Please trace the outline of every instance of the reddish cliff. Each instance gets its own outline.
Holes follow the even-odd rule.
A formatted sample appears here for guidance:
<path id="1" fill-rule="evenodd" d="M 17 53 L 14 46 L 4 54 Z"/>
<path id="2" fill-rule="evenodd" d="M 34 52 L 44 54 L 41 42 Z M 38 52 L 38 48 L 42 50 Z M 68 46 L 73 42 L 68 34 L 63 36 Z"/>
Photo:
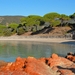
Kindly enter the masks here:
<path id="1" fill-rule="evenodd" d="M 6 66 L 0 67 L 0 75 L 74 75 L 75 73 L 75 62 L 74 64 L 75 58 L 74 54 L 72 55 L 67 55 L 66 58 L 58 56 L 57 54 L 52 54 L 52 56 L 48 58 L 43 58 L 45 57 L 37 59 L 33 57 L 23 58 L 18 57 L 15 62 L 8 63 Z"/>

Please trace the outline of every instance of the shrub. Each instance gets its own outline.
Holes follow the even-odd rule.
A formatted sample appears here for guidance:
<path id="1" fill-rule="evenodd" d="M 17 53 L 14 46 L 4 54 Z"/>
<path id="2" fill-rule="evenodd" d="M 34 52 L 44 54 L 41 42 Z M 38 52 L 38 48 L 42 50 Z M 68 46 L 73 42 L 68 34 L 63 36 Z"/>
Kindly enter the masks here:
<path id="1" fill-rule="evenodd" d="M 17 35 L 21 35 L 25 33 L 25 30 L 21 27 L 17 29 Z"/>

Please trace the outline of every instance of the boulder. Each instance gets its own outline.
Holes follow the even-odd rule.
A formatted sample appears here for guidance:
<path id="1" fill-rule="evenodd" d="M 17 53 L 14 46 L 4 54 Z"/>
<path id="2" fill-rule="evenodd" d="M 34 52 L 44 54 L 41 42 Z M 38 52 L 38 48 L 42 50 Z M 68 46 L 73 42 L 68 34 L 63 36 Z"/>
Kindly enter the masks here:
<path id="1" fill-rule="evenodd" d="M 43 62 L 33 57 L 23 58 L 18 57 L 15 62 L 11 63 L 10 63 L 6 66 L 5 66 L 0 69 L 0 73 L 6 74 L 8 75 L 13 74 L 11 75 L 57 75 L 59 74 L 54 71 L 48 66 Z M 1 75 L 3 74 L 0 74 Z M 9 74 L 9 73 L 10 73 L 10 74 Z"/>
<path id="2" fill-rule="evenodd" d="M 54 53 L 54 54 L 51 55 L 53 56 L 46 58 L 44 57 L 37 59 L 33 57 L 24 58 L 18 57 L 15 62 L 13 62 L 7 63 L 7 65 L 0 67 L 0 75 L 75 75 L 75 65 L 74 61 L 75 59 L 72 57 L 75 57 L 74 54 L 68 54 L 67 58 L 61 57 Z"/>
<path id="3" fill-rule="evenodd" d="M 0 60 L 0 67 L 5 66 L 8 64 L 8 63 L 2 60 Z"/>
<path id="4" fill-rule="evenodd" d="M 68 53 L 66 57 L 68 59 L 71 61 L 75 62 L 75 52 L 74 54 L 72 53 Z"/>

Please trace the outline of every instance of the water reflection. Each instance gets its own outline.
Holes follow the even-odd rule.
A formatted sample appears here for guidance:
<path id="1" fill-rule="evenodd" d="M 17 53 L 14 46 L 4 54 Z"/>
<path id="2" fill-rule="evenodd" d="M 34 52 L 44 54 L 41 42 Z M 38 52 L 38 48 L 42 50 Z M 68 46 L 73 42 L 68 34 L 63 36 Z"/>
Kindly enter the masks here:
<path id="1" fill-rule="evenodd" d="M 19 57 L 24 57 L 33 56 L 37 58 L 43 57 L 47 57 L 51 56 L 52 53 L 56 53 L 61 56 L 67 56 L 65 55 L 69 52 L 74 52 L 75 50 L 75 45 L 71 44 L 62 44 L 48 43 L 34 42 L 19 41 L 0 41 L 0 60 L 4 60 L 8 62 L 13 61 L 15 61 L 16 57 L 21 56 Z"/>

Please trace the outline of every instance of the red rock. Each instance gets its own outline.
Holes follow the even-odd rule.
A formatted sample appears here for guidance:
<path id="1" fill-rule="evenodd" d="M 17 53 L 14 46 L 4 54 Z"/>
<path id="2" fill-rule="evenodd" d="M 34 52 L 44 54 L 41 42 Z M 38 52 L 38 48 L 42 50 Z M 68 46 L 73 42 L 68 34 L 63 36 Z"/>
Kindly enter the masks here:
<path id="1" fill-rule="evenodd" d="M 8 63 L 2 60 L 0 60 L 0 67 L 5 66 L 8 64 Z"/>
<path id="2" fill-rule="evenodd" d="M 34 58 L 28 57 L 27 59 L 27 63 L 25 64 L 26 66 L 26 68 L 24 69 L 26 73 L 30 74 L 31 75 L 55 75 L 51 73 L 53 72 L 53 70 L 52 70 L 44 63 L 39 60 L 37 60 Z M 54 72 L 54 73 L 55 73 L 56 72 Z"/>
<path id="3" fill-rule="evenodd" d="M 11 74 L 12 73 L 12 75 L 21 75 L 21 74 L 24 75 L 24 74 L 28 74 L 28 75 L 56 75 L 56 74 L 59 75 L 55 72 L 48 66 L 45 63 L 39 60 L 35 59 L 34 57 L 29 57 L 25 59 L 24 58 L 21 58 L 19 57 L 16 60 L 16 61 L 2 68 L 1 69 L 0 71 L 2 71 L 5 74 L 9 75 L 9 73 Z M 8 73 L 8 72 L 10 72 Z"/>
<path id="4" fill-rule="evenodd" d="M 56 71 L 57 73 L 58 69 L 55 65 L 53 68 L 52 66 L 52 70 Z"/>
<path id="5" fill-rule="evenodd" d="M 70 66 L 74 63 L 73 62 L 63 57 L 61 57 L 61 61 L 65 64 L 62 65 L 66 66 Z"/>
<path id="6" fill-rule="evenodd" d="M 60 74 L 61 75 L 74 75 L 74 74 L 71 70 L 65 69 L 61 69 L 59 70 Z"/>
<path id="7" fill-rule="evenodd" d="M 17 70 L 15 71 L 13 71 L 12 75 L 30 75 L 26 73 L 27 72 Z"/>
<path id="8" fill-rule="evenodd" d="M 15 70 L 23 70 L 23 68 L 22 68 L 24 65 L 24 63 L 26 59 L 18 57 L 15 62 L 11 64 L 9 69 L 12 71 Z"/>
<path id="9" fill-rule="evenodd" d="M 0 75 L 3 75 L 3 72 L 0 72 Z"/>
<path id="10" fill-rule="evenodd" d="M 51 58 L 48 59 L 48 66 L 49 64 L 51 68 L 52 67 L 60 65 L 61 61 L 60 63 L 61 60 L 57 54 L 52 54 Z"/>
<path id="11" fill-rule="evenodd" d="M 5 72 L 0 72 L 0 75 L 11 75 L 13 73 L 9 71 L 3 71 Z"/>
<path id="12" fill-rule="evenodd" d="M 73 57 L 72 55 L 68 55 L 67 58 L 68 59 L 72 61 Z"/>
<path id="13" fill-rule="evenodd" d="M 75 62 L 75 56 L 73 56 L 72 61 Z"/>
<path id="14" fill-rule="evenodd" d="M 74 62 L 75 62 L 75 56 L 71 55 L 67 55 L 67 57 L 66 58 Z"/>
<path id="15" fill-rule="evenodd" d="M 37 61 L 37 59 L 33 57 L 29 57 L 25 60 L 28 62 L 32 62 L 33 60 L 33 62 Z"/>
<path id="16" fill-rule="evenodd" d="M 33 68 L 29 66 L 26 66 L 28 67 L 24 70 L 27 74 L 34 75 L 38 75 L 40 74 L 33 69 L 34 67 Z"/>
<path id="17" fill-rule="evenodd" d="M 53 53 L 51 57 L 54 59 L 58 59 L 58 55 L 54 53 L 54 55 Z"/>
<path id="18" fill-rule="evenodd" d="M 46 62 L 46 58 L 43 57 L 43 58 L 38 59 L 45 63 Z"/>
<path id="19" fill-rule="evenodd" d="M 73 62 L 71 62 L 75 60 L 74 56 L 73 55 L 71 60 L 73 60 L 71 61 L 67 59 L 68 58 L 61 57 L 56 54 L 53 54 L 51 57 L 47 58 L 43 58 L 37 59 L 33 57 L 23 58 L 18 57 L 15 62 L 7 63 L 9 64 L 5 66 L 0 68 L 0 75 L 71 75 L 75 74 L 75 70 L 74 72 L 75 68 L 75 63 Z M 71 58 L 71 56 L 68 57 Z"/>

